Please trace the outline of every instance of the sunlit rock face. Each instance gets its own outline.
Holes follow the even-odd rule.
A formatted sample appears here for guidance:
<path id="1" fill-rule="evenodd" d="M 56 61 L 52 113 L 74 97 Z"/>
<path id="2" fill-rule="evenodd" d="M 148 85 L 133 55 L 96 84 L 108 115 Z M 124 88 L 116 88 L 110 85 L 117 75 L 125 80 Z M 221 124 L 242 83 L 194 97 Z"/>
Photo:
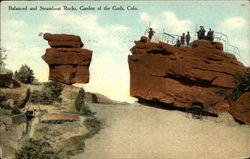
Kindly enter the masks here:
<path id="1" fill-rule="evenodd" d="M 204 40 L 200 40 L 194 41 L 191 48 L 173 46 L 162 42 L 156 43 L 147 43 L 142 37 L 140 41 L 135 41 L 135 46 L 130 50 L 132 54 L 128 56 L 128 60 L 130 72 L 130 95 L 137 98 L 140 100 L 144 100 L 161 103 L 170 104 L 176 107 L 189 107 L 194 102 L 202 102 L 205 110 L 211 113 L 218 114 L 229 110 L 230 104 L 225 97 L 230 94 L 235 87 L 235 74 L 243 74 L 247 71 L 243 64 L 236 59 L 234 55 L 223 52 L 223 46 L 221 43 Z"/>

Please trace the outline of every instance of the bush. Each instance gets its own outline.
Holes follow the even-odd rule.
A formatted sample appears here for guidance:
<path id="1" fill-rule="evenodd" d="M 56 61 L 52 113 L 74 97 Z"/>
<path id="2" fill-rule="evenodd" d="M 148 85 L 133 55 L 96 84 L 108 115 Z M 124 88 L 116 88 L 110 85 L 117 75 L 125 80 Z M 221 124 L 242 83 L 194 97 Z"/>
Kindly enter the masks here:
<path id="1" fill-rule="evenodd" d="M 61 95 L 62 87 L 60 83 L 56 82 L 47 82 L 45 83 L 44 84 L 44 90 L 43 90 L 46 96 L 50 100 L 58 102 L 61 102 L 61 98 L 58 97 Z"/>
<path id="2" fill-rule="evenodd" d="M 87 116 L 92 115 L 94 114 L 85 103 L 85 90 L 82 88 L 80 89 L 74 104 L 76 109 L 79 111 L 80 111 L 81 115 L 85 115 Z"/>
<path id="3" fill-rule="evenodd" d="M 15 70 L 14 78 L 26 84 L 31 84 L 35 79 L 33 71 L 30 67 L 26 65 L 22 65 L 18 72 L 16 71 Z"/>
<path id="4" fill-rule="evenodd" d="M 5 60 L 7 56 L 6 53 L 6 49 L 2 47 L 0 49 L 0 69 L 4 67 L 5 65 L 4 60 Z"/>
<path id="5" fill-rule="evenodd" d="M 81 111 L 81 107 L 82 109 L 85 105 L 85 91 L 82 87 L 79 91 L 74 104 L 76 109 L 80 111 Z"/>
<path id="6" fill-rule="evenodd" d="M 29 140 L 25 142 L 21 148 L 16 154 L 16 159 L 64 159 L 68 158 L 63 152 L 59 150 L 55 150 L 49 143 L 43 140 L 42 139 L 38 140 L 29 139 Z"/>
<path id="7" fill-rule="evenodd" d="M 52 102 L 54 101 L 50 100 L 49 99 L 46 95 L 44 91 L 40 91 L 34 90 L 36 91 L 31 92 L 29 101 L 34 104 L 50 105 L 54 103 Z"/>
<path id="8" fill-rule="evenodd" d="M 250 91 L 250 68 L 248 68 L 246 73 L 243 75 L 236 75 L 236 81 L 235 79 L 236 88 L 235 88 L 230 96 L 230 97 L 233 101 L 237 99 L 239 96 L 245 92 L 246 92 Z"/>
<path id="9" fill-rule="evenodd" d="M 61 83 L 53 82 L 45 82 L 42 91 L 38 91 L 36 90 L 32 92 L 31 92 L 29 101 L 34 104 L 50 105 L 54 103 L 55 102 L 61 102 L 61 98 L 59 97 L 61 94 L 62 88 L 60 84 Z"/>

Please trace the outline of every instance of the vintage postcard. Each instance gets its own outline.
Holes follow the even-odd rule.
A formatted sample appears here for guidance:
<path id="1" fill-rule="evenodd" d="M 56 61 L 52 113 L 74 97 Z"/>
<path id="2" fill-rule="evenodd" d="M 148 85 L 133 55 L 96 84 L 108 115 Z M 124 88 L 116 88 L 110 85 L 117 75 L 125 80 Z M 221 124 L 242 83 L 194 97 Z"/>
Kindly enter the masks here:
<path id="1" fill-rule="evenodd" d="M 206 1 L 202 0 L 188 1 L 155 1 L 151 0 L 131 1 L 109 1 L 96 0 L 92 1 L 1 1 L 1 39 L 0 74 L 0 159 L 184 159 L 249 159 L 250 155 L 250 20 L 250 4 L 248 0 L 219 1 L 214 0 Z"/>

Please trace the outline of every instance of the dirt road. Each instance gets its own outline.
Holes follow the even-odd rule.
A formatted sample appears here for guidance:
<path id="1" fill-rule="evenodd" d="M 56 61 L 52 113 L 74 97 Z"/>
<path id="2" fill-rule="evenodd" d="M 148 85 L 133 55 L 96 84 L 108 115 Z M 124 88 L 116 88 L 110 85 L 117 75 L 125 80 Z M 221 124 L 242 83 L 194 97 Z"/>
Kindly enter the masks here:
<path id="1" fill-rule="evenodd" d="M 134 106 L 128 105 L 124 106 L 112 106 L 95 104 L 90 106 L 93 111 L 97 113 L 97 117 L 105 120 L 106 124 L 102 130 L 96 135 L 93 138 L 86 140 L 85 152 L 74 157 L 74 159 L 157 159 L 181 159 L 185 158 L 190 159 L 237 159 L 245 156 L 249 154 L 250 126 L 240 125 L 231 120 L 228 117 L 220 118 L 209 117 L 208 119 L 200 120 L 189 118 L 187 118 L 185 113 L 177 111 L 172 111 L 153 108 L 145 106 Z"/>

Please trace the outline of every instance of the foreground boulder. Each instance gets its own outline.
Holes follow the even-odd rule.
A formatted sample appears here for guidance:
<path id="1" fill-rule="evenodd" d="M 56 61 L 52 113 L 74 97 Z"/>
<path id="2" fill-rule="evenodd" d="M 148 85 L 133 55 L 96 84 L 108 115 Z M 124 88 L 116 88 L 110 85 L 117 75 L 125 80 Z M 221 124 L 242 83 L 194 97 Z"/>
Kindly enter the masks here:
<path id="1" fill-rule="evenodd" d="M 53 48 L 50 48 L 46 49 L 46 53 L 42 56 L 43 60 L 48 64 L 49 64 L 50 73 L 49 74 L 49 78 L 50 80 L 59 82 L 71 85 L 71 84 L 78 83 L 88 83 L 89 81 L 89 67 L 91 62 L 92 56 L 92 51 L 90 50 L 85 49 L 81 48 L 83 45 L 79 36 L 70 35 L 62 34 L 50 34 L 46 33 L 44 36 L 44 39 L 48 40 L 50 45 Z"/>
<path id="2" fill-rule="evenodd" d="M 3 99 L 0 104 L 1 105 L 8 105 L 13 108 L 18 109 L 25 107 L 25 106 L 29 99 L 30 94 L 30 90 L 28 86 L 26 85 L 21 83 L 21 82 L 16 81 L 13 83 L 16 83 L 14 88 L 0 88 L 0 97 L 3 97 Z"/>
<path id="3" fill-rule="evenodd" d="M 223 45 L 220 43 L 203 40 L 193 42 L 193 48 L 176 47 L 162 42 L 158 43 L 149 43 L 142 41 L 136 41 L 135 46 L 131 49 L 132 55 L 128 55 L 128 60 L 130 72 L 130 92 L 131 96 L 136 97 L 140 100 L 144 100 L 162 103 L 170 104 L 177 107 L 189 107 L 194 102 L 202 102 L 205 110 L 211 113 L 218 114 L 229 110 L 229 104 L 225 97 L 230 94 L 235 87 L 235 83 L 234 82 L 236 74 L 243 74 L 246 72 L 246 68 L 231 54 L 223 52 Z"/>
<path id="4" fill-rule="evenodd" d="M 249 123 L 250 125 L 250 92 L 246 92 L 242 94 L 231 106 L 229 110 L 229 111 L 235 119 L 236 119 L 245 123 Z"/>
<path id="5" fill-rule="evenodd" d="M 13 87 L 13 82 L 12 78 L 13 74 L 12 71 L 8 70 L 4 68 L 1 68 L 0 71 L 0 87 Z"/>

